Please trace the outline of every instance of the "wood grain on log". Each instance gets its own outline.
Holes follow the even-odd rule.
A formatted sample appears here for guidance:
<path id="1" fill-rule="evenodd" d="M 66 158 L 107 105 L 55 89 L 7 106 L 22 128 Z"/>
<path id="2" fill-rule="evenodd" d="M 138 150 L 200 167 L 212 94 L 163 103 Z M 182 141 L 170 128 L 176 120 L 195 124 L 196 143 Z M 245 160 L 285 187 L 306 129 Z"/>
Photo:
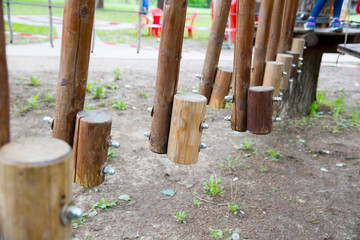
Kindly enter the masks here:
<path id="1" fill-rule="evenodd" d="M 247 130 L 247 96 L 250 83 L 251 73 L 254 28 L 255 16 L 255 0 L 237 0 L 237 13 L 236 36 L 235 43 L 233 81 L 233 87 L 234 97 L 231 112 L 231 128 L 234 130 L 243 132 Z"/>
<path id="2" fill-rule="evenodd" d="M 9 102 L 9 97 L 8 74 L 7 63 L 6 59 L 5 38 L 3 14 L 3 9 L 1 6 L 0 13 L 0 116 L 1 114 L 0 121 L 0 147 L 10 141 L 10 123 Z M 2 0 L 0 0 L 0 3 L 2 7 Z"/>
<path id="3" fill-rule="evenodd" d="M 167 157 L 172 161 L 179 164 L 183 164 L 187 165 L 196 163 L 198 161 L 199 147 L 202 133 L 201 124 L 204 119 L 207 99 L 203 95 L 191 93 L 184 94 L 180 93 L 175 95 L 174 100 L 169 140 L 168 146 Z"/>
<path id="4" fill-rule="evenodd" d="M 254 51 L 253 70 L 251 78 L 250 86 L 261 86 L 263 82 L 264 71 L 265 65 L 265 60 L 270 31 L 270 26 L 273 7 L 274 1 L 272 0 L 262 0 L 260 6 L 259 18 L 258 22 L 258 26 L 256 34 L 256 38 Z"/>
<path id="5" fill-rule="evenodd" d="M 277 54 L 277 56 L 276 61 L 279 62 L 284 63 L 284 72 L 286 72 L 286 75 L 283 76 L 282 79 L 280 87 L 280 90 L 288 90 L 289 86 L 289 81 L 292 69 L 293 56 L 288 54 Z"/>
<path id="6" fill-rule="evenodd" d="M 89 62 L 91 41 L 93 26 L 95 6 L 95 0 L 77 0 L 79 1 L 66 0 L 64 4 L 64 15 L 60 62 L 60 68 L 58 77 L 58 81 L 55 112 L 54 117 L 53 137 L 66 141 L 72 146 L 74 134 L 76 114 L 83 109 L 85 98 L 87 82 Z"/>
<path id="7" fill-rule="evenodd" d="M 95 187 L 103 183 L 105 176 L 100 174 L 103 166 L 107 159 L 108 146 L 107 142 L 110 138 L 112 120 L 110 115 L 104 112 L 93 110 L 89 111 L 82 111 L 77 114 L 75 135 L 74 138 L 74 144 L 73 181 L 77 184 L 87 188 Z"/>
<path id="8" fill-rule="evenodd" d="M 273 61 L 267 61 L 266 64 L 264 78 L 263 86 L 270 86 L 274 87 L 274 97 L 278 97 L 280 92 L 280 88 L 281 82 L 283 76 L 284 68 L 284 63 L 277 62 Z"/>
<path id="9" fill-rule="evenodd" d="M 283 14 L 281 30 L 278 46 L 277 52 L 280 53 L 284 53 L 289 50 L 290 50 L 290 46 L 288 46 L 288 39 L 293 37 L 289 34 L 292 34 L 291 28 L 293 27 L 292 24 L 292 18 L 293 10 L 295 2 L 294 0 L 286 0 Z"/>
<path id="10" fill-rule="evenodd" d="M 226 27 L 230 10 L 231 0 L 217 0 L 214 15 L 213 21 L 210 34 L 204 63 L 203 67 L 202 76 L 200 82 L 199 90 L 199 94 L 203 95 L 207 98 L 209 103 L 218 64 L 219 60 L 225 32 Z"/>
<path id="11" fill-rule="evenodd" d="M 291 50 L 292 52 L 296 52 L 300 54 L 300 57 L 303 57 L 304 48 L 305 44 L 305 40 L 301 38 L 294 38 L 292 42 Z"/>
<path id="12" fill-rule="evenodd" d="M 1 239 L 22 239 L 35 240 L 44 239 L 59 240 L 70 239 L 71 235 L 71 224 L 63 225 L 60 220 L 60 214 L 62 207 L 72 199 L 71 168 L 72 159 L 70 146 L 66 143 L 60 140 L 52 138 L 27 138 L 15 141 L 3 146 L 0 151 L 0 225 Z"/>
<path id="13" fill-rule="evenodd" d="M 175 93 L 176 95 L 180 68 L 180 64 L 185 23 L 187 6 L 187 0 L 166 0 L 164 4 L 165 13 L 162 28 L 158 61 L 157 76 L 154 99 L 153 115 L 149 141 L 149 146 L 151 151 L 161 154 L 165 154 L 167 150 L 173 100 Z"/>
<path id="14" fill-rule="evenodd" d="M 258 86 L 256 87 L 250 87 L 248 97 L 248 116 L 247 120 L 248 122 L 248 129 L 251 133 L 261 135 L 267 134 L 271 133 L 272 129 L 273 102 L 274 87 L 264 86 Z"/>
<path id="15" fill-rule="evenodd" d="M 213 86 L 213 90 L 211 96 L 209 104 L 211 107 L 223 109 L 225 108 L 226 104 L 224 97 L 228 95 L 232 79 L 232 71 L 231 69 L 223 68 L 219 67 L 216 74 L 215 82 Z"/>

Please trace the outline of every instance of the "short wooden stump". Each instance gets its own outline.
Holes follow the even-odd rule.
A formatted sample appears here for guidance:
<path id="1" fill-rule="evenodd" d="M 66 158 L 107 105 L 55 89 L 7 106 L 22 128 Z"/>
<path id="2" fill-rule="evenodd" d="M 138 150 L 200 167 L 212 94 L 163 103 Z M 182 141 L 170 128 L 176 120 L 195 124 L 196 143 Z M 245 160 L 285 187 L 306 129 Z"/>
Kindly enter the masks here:
<path id="1" fill-rule="evenodd" d="M 212 91 L 210 100 L 209 105 L 214 108 L 224 109 L 226 105 L 226 102 L 224 98 L 229 94 L 230 87 L 232 79 L 232 72 L 234 72 L 230 69 L 224 68 L 219 67 L 217 70 L 216 76 Z"/>

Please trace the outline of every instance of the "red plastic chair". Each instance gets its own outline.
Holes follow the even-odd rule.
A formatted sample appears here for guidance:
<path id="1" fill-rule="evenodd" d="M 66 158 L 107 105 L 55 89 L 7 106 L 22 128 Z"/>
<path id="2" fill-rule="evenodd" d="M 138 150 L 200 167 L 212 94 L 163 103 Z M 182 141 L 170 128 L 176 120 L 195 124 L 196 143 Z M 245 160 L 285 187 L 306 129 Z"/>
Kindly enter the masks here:
<path id="1" fill-rule="evenodd" d="M 155 8 L 157 9 L 150 9 L 149 11 L 149 15 L 151 15 L 153 19 L 153 23 L 152 24 L 156 26 L 151 27 L 151 28 L 150 32 L 156 36 L 158 38 L 161 31 L 161 25 L 160 20 L 163 15 L 163 11 L 159 8 Z"/>
<path id="2" fill-rule="evenodd" d="M 190 21 L 190 25 L 185 25 L 185 28 L 188 29 L 188 37 L 193 38 L 192 32 L 193 26 L 194 21 L 197 15 L 197 12 L 196 12 L 194 13 L 189 17 L 185 19 L 187 20 L 185 21 Z"/>

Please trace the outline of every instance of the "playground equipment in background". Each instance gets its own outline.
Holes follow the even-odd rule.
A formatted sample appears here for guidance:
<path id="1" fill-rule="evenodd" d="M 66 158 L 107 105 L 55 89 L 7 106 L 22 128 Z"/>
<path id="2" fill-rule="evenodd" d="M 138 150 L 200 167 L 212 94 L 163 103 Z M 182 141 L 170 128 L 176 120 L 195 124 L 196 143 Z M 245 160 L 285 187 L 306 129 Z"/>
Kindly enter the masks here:
<path id="1" fill-rule="evenodd" d="M 188 36 L 189 38 L 193 38 L 193 36 L 192 31 L 194 22 L 197 15 L 197 12 L 194 12 L 190 17 L 186 18 L 186 21 L 190 21 L 190 24 L 188 25 L 187 26 L 185 21 L 185 27 L 188 31 Z"/>

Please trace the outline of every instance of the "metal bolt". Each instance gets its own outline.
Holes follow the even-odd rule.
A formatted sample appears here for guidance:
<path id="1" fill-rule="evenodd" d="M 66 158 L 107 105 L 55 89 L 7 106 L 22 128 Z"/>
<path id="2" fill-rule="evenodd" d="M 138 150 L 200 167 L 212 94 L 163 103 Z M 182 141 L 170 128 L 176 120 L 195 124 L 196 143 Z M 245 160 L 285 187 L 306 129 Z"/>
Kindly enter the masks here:
<path id="1" fill-rule="evenodd" d="M 50 128 L 53 129 L 53 122 L 54 122 L 53 118 L 49 117 L 50 116 L 46 116 L 43 118 L 43 122 L 47 124 L 47 126 L 48 124 Z"/>
<path id="2" fill-rule="evenodd" d="M 119 148 L 120 147 L 120 143 L 116 141 L 114 141 L 110 139 L 109 141 L 108 139 L 107 145 L 112 148 Z"/>
<path id="3" fill-rule="evenodd" d="M 282 97 L 283 96 L 283 92 L 280 91 L 279 93 L 279 97 Z"/>
<path id="4" fill-rule="evenodd" d="M 203 78 L 202 77 L 202 75 L 200 74 L 196 74 L 195 77 L 199 79 Z"/>
<path id="5" fill-rule="evenodd" d="M 303 61 L 304 59 L 305 58 L 301 57 L 300 56 L 299 61 Z"/>
<path id="6" fill-rule="evenodd" d="M 307 46 L 304 46 L 304 50 L 308 49 L 307 48 Z"/>
<path id="7" fill-rule="evenodd" d="M 83 210 L 76 206 L 69 206 L 66 211 L 66 218 L 69 220 L 73 219 L 77 219 L 83 216 Z"/>
<path id="8" fill-rule="evenodd" d="M 294 81 L 294 79 L 292 78 L 288 80 L 290 81 L 288 82 L 293 83 Z"/>
<path id="9" fill-rule="evenodd" d="M 288 73 L 284 71 L 282 74 L 282 76 L 286 76 L 287 74 Z"/>
<path id="10" fill-rule="evenodd" d="M 276 117 L 272 119 L 272 122 L 280 122 L 283 120 L 279 117 Z"/>
<path id="11" fill-rule="evenodd" d="M 302 61 L 298 64 L 300 64 L 300 68 L 301 67 L 304 65 Z"/>
<path id="12" fill-rule="evenodd" d="M 144 135 L 145 137 L 149 138 L 150 136 L 150 132 L 145 132 Z"/>
<path id="13" fill-rule="evenodd" d="M 297 70 L 297 73 L 300 74 L 302 73 L 302 70 Z"/>
<path id="14" fill-rule="evenodd" d="M 232 103 L 233 101 L 233 96 L 225 96 L 224 98 L 226 102 Z"/>
<path id="15" fill-rule="evenodd" d="M 103 173 L 109 175 L 114 175 L 115 174 L 115 170 L 114 169 L 109 167 L 105 167 L 103 170 Z"/>
<path id="16" fill-rule="evenodd" d="M 198 90 L 194 89 L 191 91 L 194 93 L 198 93 Z"/>
<path id="17" fill-rule="evenodd" d="M 296 67 L 296 64 L 291 64 L 291 67 L 294 68 Z"/>
<path id="18" fill-rule="evenodd" d="M 209 125 L 207 123 L 203 122 L 202 122 L 200 127 L 202 131 L 202 129 L 208 129 L 209 127 Z"/>
<path id="19" fill-rule="evenodd" d="M 224 119 L 226 121 L 230 121 L 231 120 L 231 116 L 225 116 Z"/>
<path id="20" fill-rule="evenodd" d="M 280 97 L 274 97 L 273 100 L 273 102 L 282 102 L 282 98 Z"/>
<path id="21" fill-rule="evenodd" d="M 153 107 L 150 107 L 146 110 L 150 113 L 151 113 L 153 109 Z"/>
<path id="22" fill-rule="evenodd" d="M 201 149 L 206 149 L 207 147 L 207 145 L 203 143 L 200 143 L 199 148 L 199 152 L 200 150 Z"/>

